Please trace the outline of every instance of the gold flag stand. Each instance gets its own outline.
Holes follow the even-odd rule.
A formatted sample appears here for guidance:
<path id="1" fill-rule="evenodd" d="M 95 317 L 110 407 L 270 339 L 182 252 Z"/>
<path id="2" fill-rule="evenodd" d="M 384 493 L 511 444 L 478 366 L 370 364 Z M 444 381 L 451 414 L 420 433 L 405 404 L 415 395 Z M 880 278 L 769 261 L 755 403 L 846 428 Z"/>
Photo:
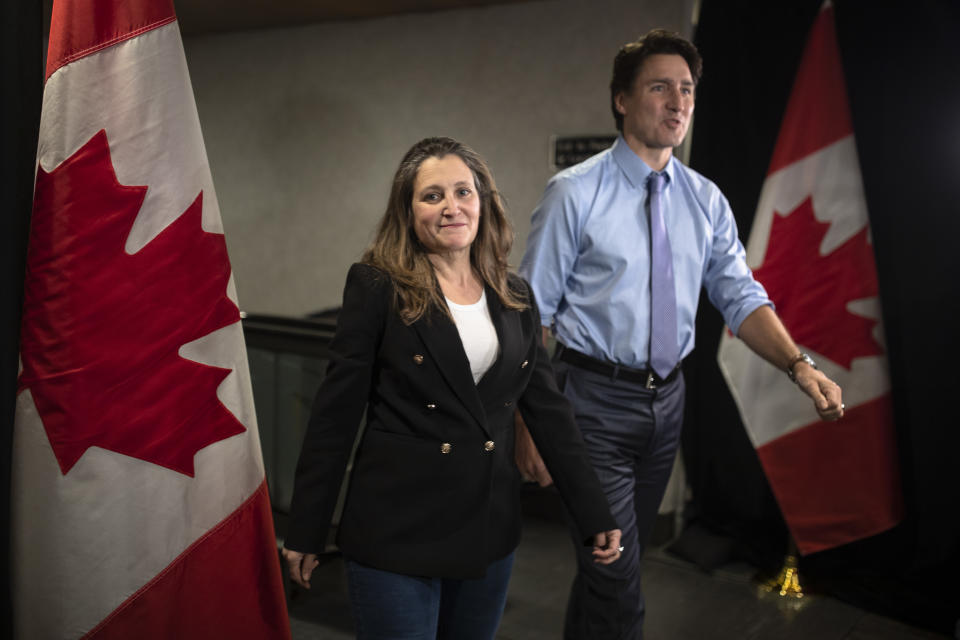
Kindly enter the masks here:
<path id="1" fill-rule="evenodd" d="M 784 563 L 777 576 L 763 583 L 762 587 L 769 592 L 778 592 L 780 597 L 799 598 L 805 597 L 799 578 L 798 563 L 797 556 L 793 553 L 788 552 L 784 560 Z"/>
<path id="2" fill-rule="evenodd" d="M 780 597 L 799 599 L 805 597 L 800 581 L 798 566 L 799 551 L 792 536 L 788 536 L 788 547 L 783 565 L 776 577 L 762 583 L 761 588 L 768 592 L 778 593 Z"/>
<path id="3" fill-rule="evenodd" d="M 775 602 L 778 609 L 789 617 L 795 615 L 810 602 L 810 598 L 806 596 L 800 581 L 798 565 L 799 552 L 791 535 L 788 544 L 788 549 L 782 567 L 776 577 L 760 581 L 758 588 L 758 595 L 761 599 Z"/>

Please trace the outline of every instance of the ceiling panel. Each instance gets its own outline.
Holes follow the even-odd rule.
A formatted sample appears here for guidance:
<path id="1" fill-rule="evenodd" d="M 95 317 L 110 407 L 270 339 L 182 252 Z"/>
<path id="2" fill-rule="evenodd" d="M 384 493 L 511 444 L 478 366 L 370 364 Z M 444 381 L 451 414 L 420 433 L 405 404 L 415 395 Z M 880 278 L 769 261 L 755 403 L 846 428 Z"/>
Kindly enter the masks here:
<path id="1" fill-rule="evenodd" d="M 305 23 L 369 18 L 413 12 L 436 11 L 484 5 L 520 3 L 530 0 L 357 0 L 353 2 L 346 0 L 181 0 L 175 2 L 181 29 L 187 35 L 217 32 L 300 25 Z"/>

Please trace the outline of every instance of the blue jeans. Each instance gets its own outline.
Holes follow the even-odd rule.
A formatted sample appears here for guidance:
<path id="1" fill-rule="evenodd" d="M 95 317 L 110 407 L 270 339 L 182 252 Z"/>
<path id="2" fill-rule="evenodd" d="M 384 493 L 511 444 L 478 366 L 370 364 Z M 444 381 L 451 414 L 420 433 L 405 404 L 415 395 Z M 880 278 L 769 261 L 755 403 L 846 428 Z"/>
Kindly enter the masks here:
<path id="1" fill-rule="evenodd" d="M 490 564 L 483 578 L 462 580 L 410 576 L 377 569 L 345 559 L 350 598 L 358 640 L 493 640 L 506 602 L 507 588 L 514 558 L 512 554 Z"/>

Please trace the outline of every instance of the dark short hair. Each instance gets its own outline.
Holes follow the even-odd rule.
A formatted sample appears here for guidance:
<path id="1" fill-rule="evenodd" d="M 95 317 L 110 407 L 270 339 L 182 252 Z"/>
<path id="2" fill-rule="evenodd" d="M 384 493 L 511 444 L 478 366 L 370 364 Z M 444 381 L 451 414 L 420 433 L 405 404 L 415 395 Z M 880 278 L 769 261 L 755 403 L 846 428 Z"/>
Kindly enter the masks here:
<path id="1" fill-rule="evenodd" d="M 610 85 L 610 95 L 611 107 L 616 123 L 617 131 L 623 131 L 623 117 L 616 108 L 615 99 L 618 94 L 630 92 L 645 60 L 652 55 L 661 54 L 674 54 L 683 57 L 689 68 L 694 84 L 698 83 L 702 73 L 702 59 L 696 47 L 689 41 L 677 33 L 659 29 L 655 29 L 642 36 L 636 41 L 625 44 L 618 52 L 614 60 L 612 79 Z"/>

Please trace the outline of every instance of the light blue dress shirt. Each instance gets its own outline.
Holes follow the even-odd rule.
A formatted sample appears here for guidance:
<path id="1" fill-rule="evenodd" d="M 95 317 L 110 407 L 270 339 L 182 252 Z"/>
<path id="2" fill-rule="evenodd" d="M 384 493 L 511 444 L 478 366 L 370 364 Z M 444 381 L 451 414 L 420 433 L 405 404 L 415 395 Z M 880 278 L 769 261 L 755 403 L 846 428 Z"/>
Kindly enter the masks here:
<path id="1" fill-rule="evenodd" d="M 620 136 L 611 148 L 553 176 L 535 210 L 520 273 L 531 283 L 545 327 L 552 325 L 560 343 L 591 356 L 641 370 L 648 367 L 650 327 L 650 243 L 647 178 L 652 171 Z M 753 279 L 729 204 L 716 185 L 672 157 L 663 171 L 667 176 L 662 205 L 673 258 L 677 301 L 678 345 L 683 358 L 694 348 L 696 313 L 701 285 L 734 334 L 748 315 L 763 304 L 773 306 L 761 284 Z"/>

